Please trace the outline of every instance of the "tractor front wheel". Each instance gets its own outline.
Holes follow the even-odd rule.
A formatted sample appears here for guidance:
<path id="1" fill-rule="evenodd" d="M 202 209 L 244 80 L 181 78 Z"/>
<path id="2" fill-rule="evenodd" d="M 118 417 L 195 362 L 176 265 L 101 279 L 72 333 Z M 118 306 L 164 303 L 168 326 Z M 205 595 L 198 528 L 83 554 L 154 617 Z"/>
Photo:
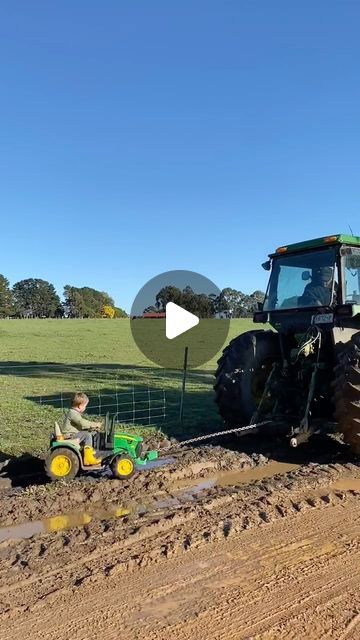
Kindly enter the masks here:
<path id="1" fill-rule="evenodd" d="M 335 378 L 333 383 L 334 393 L 335 415 L 339 425 L 339 430 L 343 434 L 344 440 L 348 444 L 355 455 L 360 455 L 360 332 L 353 335 L 349 343 L 339 350 L 337 357 L 337 364 L 335 368 Z"/>
<path id="2" fill-rule="evenodd" d="M 74 451 L 66 447 L 57 447 L 49 454 L 45 462 L 45 470 L 47 475 L 52 481 L 69 480 L 74 479 L 79 472 L 80 464 L 78 456 Z"/>
<path id="3" fill-rule="evenodd" d="M 112 461 L 111 466 L 112 473 L 115 477 L 119 479 L 126 479 L 130 478 L 134 475 L 135 471 L 135 463 L 133 459 L 129 456 L 125 454 L 116 456 Z"/>

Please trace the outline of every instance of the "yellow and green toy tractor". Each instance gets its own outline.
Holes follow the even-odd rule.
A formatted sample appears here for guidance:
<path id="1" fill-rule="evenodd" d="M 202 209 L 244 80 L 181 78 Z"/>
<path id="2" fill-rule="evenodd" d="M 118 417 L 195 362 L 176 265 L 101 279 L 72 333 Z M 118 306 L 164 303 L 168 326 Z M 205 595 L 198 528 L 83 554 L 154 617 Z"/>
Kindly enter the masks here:
<path id="1" fill-rule="evenodd" d="M 50 441 L 50 448 L 45 460 L 45 470 L 48 477 L 53 481 L 73 479 L 81 473 L 100 471 L 106 468 L 110 469 L 114 478 L 127 479 L 134 474 L 137 466 L 142 466 L 158 458 L 158 451 L 152 450 L 143 453 L 143 438 L 139 436 L 115 432 L 115 419 L 106 415 L 104 432 L 94 434 L 95 445 L 97 450 L 97 458 L 100 463 L 90 466 L 84 464 L 83 451 L 77 438 L 66 438 L 61 432 L 59 425 L 55 422 L 55 429 Z"/>

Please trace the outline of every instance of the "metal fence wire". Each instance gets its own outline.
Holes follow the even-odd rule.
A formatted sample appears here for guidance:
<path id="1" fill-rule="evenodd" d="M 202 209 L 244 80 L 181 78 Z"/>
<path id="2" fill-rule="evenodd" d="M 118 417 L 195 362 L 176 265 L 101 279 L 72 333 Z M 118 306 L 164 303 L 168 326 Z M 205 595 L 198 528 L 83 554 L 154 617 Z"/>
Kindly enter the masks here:
<path id="1" fill-rule="evenodd" d="M 118 365 L 95 365 L 64 363 L 9 363 L 0 363 L 0 375 L 15 376 L 19 382 L 21 378 L 33 379 L 33 385 L 24 385 L 24 391 L 33 386 L 33 395 L 24 395 L 24 399 L 32 401 L 41 406 L 53 407 L 64 412 L 69 409 L 71 397 L 77 389 L 85 392 L 89 398 L 87 413 L 92 415 L 116 417 L 118 423 L 163 427 L 182 420 L 182 412 L 185 390 L 183 370 L 174 370 L 138 368 L 134 371 L 133 367 L 119 369 Z M 198 400 L 205 391 L 212 389 L 213 379 L 211 371 L 186 371 L 186 412 L 198 411 Z M 66 384 L 66 388 L 61 391 L 61 384 Z"/>
<path id="2" fill-rule="evenodd" d="M 112 393 L 107 393 L 100 390 L 92 394 L 88 394 L 89 400 L 89 404 L 87 408 L 87 413 L 91 414 L 116 416 L 117 423 L 130 423 L 148 425 L 153 424 L 159 420 L 165 420 L 167 416 L 166 392 L 164 388 L 160 389 L 148 388 L 139 391 L 135 386 L 131 386 L 128 391 L 116 391 Z M 47 405 L 51 404 L 54 408 L 60 408 L 65 412 L 70 406 L 71 393 L 60 393 L 58 397 L 50 396 L 40 396 L 37 402 L 41 405 Z"/>

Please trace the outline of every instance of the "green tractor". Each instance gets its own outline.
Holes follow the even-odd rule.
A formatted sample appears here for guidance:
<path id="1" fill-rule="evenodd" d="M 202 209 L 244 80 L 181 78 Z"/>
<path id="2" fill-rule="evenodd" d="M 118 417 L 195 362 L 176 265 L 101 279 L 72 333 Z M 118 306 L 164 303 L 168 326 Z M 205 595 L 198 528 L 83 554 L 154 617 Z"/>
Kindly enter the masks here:
<path id="1" fill-rule="evenodd" d="M 50 448 L 45 460 L 45 470 L 47 475 L 52 481 L 65 480 L 71 480 L 81 473 L 100 471 L 106 468 L 110 469 L 112 476 L 119 479 L 128 479 L 134 474 L 137 466 L 142 466 L 158 458 L 158 452 L 153 450 L 143 452 L 143 439 L 139 436 L 116 432 L 115 416 L 111 417 L 107 414 L 103 431 L 93 434 L 94 443 L 100 463 L 89 466 L 84 464 L 83 451 L 76 437 L 65 438 L 56 422 L 55 428 L 50 441 Z"/>
<path id="2" fill-rule="evenodd" d="M 278 248 L 262 266 L 271 273 L 264 301 L 254 315 L 254 323 L 270 324 L 274 330 L 251 330 L 233 339 L 225 349 L 218 363 L 215 388 L 216 398 L 220 413 L 228 427 L 265 423 L 254 431 L 276 428 L 290 437 L 290 444 L 294 446 L 307 441 L 312 434 L 335 427 L 341 432 L 355 454 L 360 455 L 360 237 L 345 235 L 334 235 Z"/>

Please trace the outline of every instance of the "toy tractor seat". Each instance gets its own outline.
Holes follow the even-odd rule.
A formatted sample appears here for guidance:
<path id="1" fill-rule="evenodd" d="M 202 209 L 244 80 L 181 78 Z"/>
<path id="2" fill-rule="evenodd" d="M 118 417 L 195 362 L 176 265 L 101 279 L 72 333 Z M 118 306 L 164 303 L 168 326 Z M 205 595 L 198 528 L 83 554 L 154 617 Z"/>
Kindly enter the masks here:
<path id="1" fill-rule="evenodd" d="M 74 438 L 70 435 L 72 434 L 67 435 L 62 433 L 58 423 L 56 421 L 54 424 L 54 428 L 53 439 L 59 441 L 66 441 L 67 444 L 71 444 L 76 446 L 76 447 L 80 448 L 80 441 L 78 438 Z"/>

